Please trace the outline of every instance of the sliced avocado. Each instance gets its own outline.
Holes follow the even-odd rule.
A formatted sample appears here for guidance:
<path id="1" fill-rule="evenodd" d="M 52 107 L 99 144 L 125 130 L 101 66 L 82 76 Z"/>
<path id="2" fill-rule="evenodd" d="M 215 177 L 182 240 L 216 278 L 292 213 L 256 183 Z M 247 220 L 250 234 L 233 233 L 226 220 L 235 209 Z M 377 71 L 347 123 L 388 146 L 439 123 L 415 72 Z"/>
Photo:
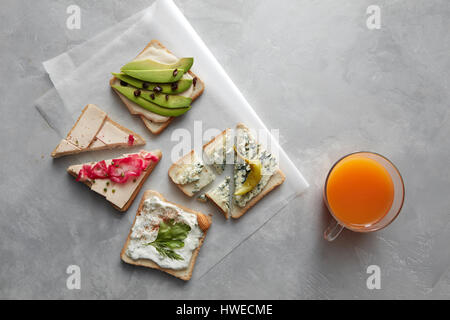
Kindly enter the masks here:
<path id="1" fill-rule="evenodd" d="M 163 70 L 121 70 L 126 74 L 137 79 L 150 82 L 161 83 L 170 83 L 178 81 L 184 73 L 184 69 L 167 69 Z"/>
<path id="2" fill-rule="evenodd" d="M 116 89 L 119 93 L 123 94 L 126 98 L 144 108 L 145 109 L 160 115 L 165 116 L 174 117 L 179 116 L 187 112 L 191 107 L 191 106 L 186 107 L 182 108 L 171 109 L 159 106 L 153 103 L 146 100 L 139 96 L 135 96 L 134 93 L 137 89 L 132 87 L 126 87 L 118 85 L 112 85 L 112 88 Z"/>
<path id="3" fill-rule="evenodd" d="M 190 88 L 193 82 L 193 79 L 181 79 L 174 85 L 175 83 L 170 84 L 166 84 L 150 83 L 131 77 L 123 73 L 112 73 L 116 78 L 136 87 L 142 89 L 146 89 L 152 91 L 157 86 L 161 88 L 161 93 L 170 94 L 176 94 L 181 93 L 185 91 Z"/>
<path id="4" fill-rule="evenodd" d="M 176 63 L 172 64 L 166 64 L 160 63 L 150 59 L 141 60 L 133 61 L 128 63 L 122 67 L 122 71 L 125 70 L 153 70 L 176 69 L 182 69 L 187 73 L 193 65 L 193 58 L 180 58 Z"/>
<path id="5" fill-rule="evenodd" d="M 141 90 L 141 97 L 146 100 L 166 108 L 180 108 L 189 106 L 192 102 L 192 98 L 182 96 L 174 95 L 167 95 L 162 93 L 158 93 L 145 90 Z"/>

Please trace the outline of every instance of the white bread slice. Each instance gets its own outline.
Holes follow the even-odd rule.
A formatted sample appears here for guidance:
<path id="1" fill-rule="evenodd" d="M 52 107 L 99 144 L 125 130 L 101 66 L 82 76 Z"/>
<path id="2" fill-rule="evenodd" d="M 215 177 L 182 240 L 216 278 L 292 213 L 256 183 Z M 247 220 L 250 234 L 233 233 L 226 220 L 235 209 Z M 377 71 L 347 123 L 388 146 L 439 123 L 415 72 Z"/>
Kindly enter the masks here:
<path id="1" fill-rule="evenodd" d="M 241 217 L 243 215 L 250 209 L 265 196 L 273 190 L 284 182 L 286 178 L 284 174 L 281 170 L 277 170 L 273 176 L 270 179 L 267 184 L 258 195 L 253 198 L 242 208 L 238 206 L 232 201 L 231 208 L 231 217 L 236 219 Z"/>
<path id="2" fill-rule="evenodd" d="M 141 214 L 145 200 L 153 196 L 159 197 L 161 200 L 169 202 L 159 193 L 151 190 L 146 190 L 144 193 L 138 208 L 137 213 L 128 235 L 121 253 L 121 259 L 126 263 L 134 265 L 157 269 L 172 275 L 178 278 L 186 281 L 191 279 L 196 260 L 209 228 L 211 224 L 211 217 L 208 216 L 200 212 L 197 212 L 179 205 L 172 203 L 173 204 L 185 211 L 197 215 L 197 219 L 199 226 L 203 232 L 203 237 L 200 239 L 198 247 L 194 251 L 188 266 L 186 269 L 177 270 L 165 268 L 162 268 L 151 260 L 147 259 L 132 260 L 126 253 L 130 240 L 132 229 L 136 221 L 136 217 Z"/>
<path id="3" fill-rule="evenodd" d="M 144 145 L 146 140 L 136 133 L 112 120 L 107 114 L 94 104 L 87 104 L 74 125 L 67 135 L 67 137 L 61 141 L 51 154 L 53 158 L 89 151 L 93 151 L 117 148 L 126 148 Z M 135 139 L 131 145 L 128 140 L 130 135 Z"/>
<path id="4" fill-rule="evenodd" d="M 155 162 L 151 161 L 148 167 L 142 172 L 140 176 L 130 180 L 123 184 L 114 183 L 108 179 L 98 179 L 94 181 L 89 179 L 82 182 L 109 201 L 110 201 L 114 208 L 122 212 L 126 211 L 131 205 L 148 177 L 159 162 Z M 74 165 L 68 167 L 67 172 L 77 178 L 80 170 L 84 164 Z M 162 156 L 161 150 L 153 150 L 149 152 L 160 160 Z M 109 159 L 104 161 L 109 165 L 112 159 Z M 105 187 L 108 191 L 104 191 Z"/>
<path id="5" fill-rule="evenodd" d="M 230 207 L 229 209 L 230 201 L 230 184 L 231 178 L 227 176 L 217 187 L 205 193 L 206 198 L 212 201 L 213 204 L 222 212 L 226 219 L 229 219 Z"/>
<path id="6" fill-rule="evenodd" d="M 172 164 L 168 171 L 168 174 L 171 179 L 187 196 L 192 197 L 197 193 L 203 188 L 212 182 L 215 178 L 215 176 L 209 168 L 203 164 L 203 162 L 200 157 L 197 156 L 194 150 L 193 150 L 181 158 L 176 162 Z M 198 161 L 200 161 L 203 166 L 204 166 L 200 173 L 200 179 L 194 182 L 183 184 L 178 183 L 178 179 L 177 178 L 180 173 L 185 172 L 184 169 L 189 169 L 191 165 Z"/>
<path id="7" fill-rule="evenodd" d="M 175 117 L 164 117 L 146 110 L 140 107 L 126 98 L 116 90 L 115 91 L 129 110 L 131 114 L 135 114 L 139 115 L 150 132 L 154 134 L 160 134 L 172 121 Z M 158 59 L 151 55 L 153 50 L 163 50 L 170 55 L 173 59 L 177 59 L 170 51 L 157 40 L 152 40 L 147 45 L 134 60 L 144 59 L 146 57 Z M 191 71 L 189 71 L 187 75 L 183 75 L 192 78 L 196 78 L 196 85 L 192 85 L 192 89 L 188 89 L 188 91 L 180 94 L 181 95 L 187 95 L 192 98 L 192 102 L 199 97 L 203 92 L 205 87 L 204 82 Z M 110 81 L 110 85 L 116 84 L 119 82 L 117 78 L 113 77 Z M 163 60 L 162 63 L 166 63 Z"/>
<path id="8" fill-rule="evenodd" d="M 284 182 L 286 177 L 280 169 L 276 169 L 264 187 L 257 195 L 252 198 L 246 203 L 244 207 L 238 206 L 235 202 L 235 195 L 232 196 L 231 207 L 231 216 L 236 219 L 239 218 L 247 212 L 251 208 L 257 203 L 265 196 L 278 186 Z M 247 132 L 251 136 L 249 128 L 242 123 L 238 123 L 236 127 L 237 134 L 236 135 L 236 139 L 240 138 L 239 137 L 239 130 L 243 130 Z M 262 152 L 264 150 L 261 148 L 255 148 L 250 151 L 259 150 L 258 152 Z M 254 144 L 258 143 L 253 136 L 252 138 Z M 236 162 L 235 167 L 238 165 Z M 239 152 L 239 147 L 237 147 L 237 148 Z"/>

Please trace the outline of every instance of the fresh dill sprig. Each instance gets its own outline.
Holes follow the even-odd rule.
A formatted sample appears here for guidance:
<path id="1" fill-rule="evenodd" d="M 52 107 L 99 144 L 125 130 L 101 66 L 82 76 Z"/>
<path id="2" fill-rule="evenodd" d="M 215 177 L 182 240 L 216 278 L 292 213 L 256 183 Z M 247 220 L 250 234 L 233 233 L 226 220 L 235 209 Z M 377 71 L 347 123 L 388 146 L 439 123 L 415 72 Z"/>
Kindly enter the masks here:
<path id="1" fill-rule="evenodd" d="M 184 240 L 187 236 L 191 229 L 189 225 L 181 222 L 175 223 L 175 220 L 170 220 L 166 223 L 161 220 L 157 237 L 153 242 L 145 244 L 147 245 L 151 245 L 163 256 L 175 260 L 184 260 L 181 256 L 174 251 L 174 249 L 178 249 L 184 247 Z"/>

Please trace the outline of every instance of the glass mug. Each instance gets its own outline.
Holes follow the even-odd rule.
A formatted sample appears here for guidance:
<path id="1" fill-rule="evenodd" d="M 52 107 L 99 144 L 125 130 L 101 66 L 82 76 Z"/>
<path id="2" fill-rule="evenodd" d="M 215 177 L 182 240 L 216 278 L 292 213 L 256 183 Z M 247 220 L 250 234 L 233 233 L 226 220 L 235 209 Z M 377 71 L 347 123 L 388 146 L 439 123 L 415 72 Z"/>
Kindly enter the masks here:
<path id="1" fill-rule="evenodd" d="M 388 159 L 376 153 L 370 152 L 355 152 L 347 155 L 338 160 L 331 168 L 326 179 L 323 193 L 324 201 L 329 211 L 334 218 L 324 233 L 324 238 L 329 241 L 335 240 L 344 228 L 357 232 L 365 233 L 380 230 L 393 222 L 400 212 L 404 202 L 405 192 L 403 180 L 399 171 Z"/>

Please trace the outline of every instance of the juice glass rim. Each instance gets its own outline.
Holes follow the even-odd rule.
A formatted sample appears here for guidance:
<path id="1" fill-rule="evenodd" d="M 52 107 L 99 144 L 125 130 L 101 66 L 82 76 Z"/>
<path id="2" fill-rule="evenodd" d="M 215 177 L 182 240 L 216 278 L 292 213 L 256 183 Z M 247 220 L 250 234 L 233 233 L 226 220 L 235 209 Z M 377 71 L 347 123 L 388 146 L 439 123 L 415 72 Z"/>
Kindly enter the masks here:
<path id="1" fill-rule="evenodd" d="M 405 188 L 403 178 L 400 172 L 393 162 L 386 157 L 378 153 L 370 151 L 356 151 L 343 156 L 336 161 L 332 166 L 329 171 L 326 178 L 324 187 L 323 192 L 324 199 L 329 212 L 338 223 L 346 228 L 351 230 L 355 232 L 359 232 L 363 233 L 381 230 L 382 229 L 390 225 L 397 217 L 401 211 L 404 203 L 405 197 Z M 400 179 L 401 184 L 402 188 L 402 197 L 400 205 L 397 211 L 390 221 L 384 225 L 378 227 L 367 229 L 362 228 L 360 229 L 354 228 L 354 227 L 343 222 L 336 217 L 329 205 L 327 194 L 327 187 L 329 178 L 331 173 L 338 163 L 348 157 L 357 154 L 372 154 L 380 157 L 386 160 L 393 168 L 397 173 Z M 388 211 L 379 221 L 380 221 L 387 215 Z"/>

